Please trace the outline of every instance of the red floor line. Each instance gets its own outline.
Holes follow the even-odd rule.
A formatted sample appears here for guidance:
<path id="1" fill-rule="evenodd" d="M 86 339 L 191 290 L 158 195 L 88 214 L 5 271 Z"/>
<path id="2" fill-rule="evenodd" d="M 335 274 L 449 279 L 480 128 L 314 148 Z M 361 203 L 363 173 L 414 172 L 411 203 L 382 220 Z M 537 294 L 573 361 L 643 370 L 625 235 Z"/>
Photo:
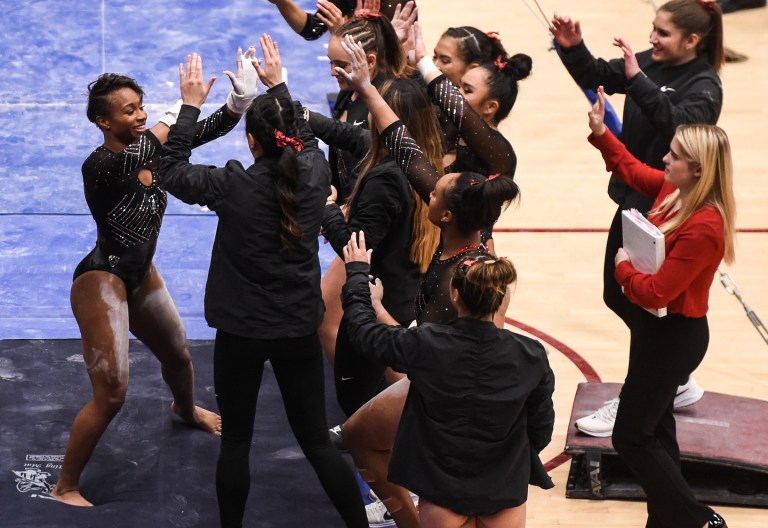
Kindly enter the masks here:
<path id="1" fill-rule="evenodd" d="M 526 332 L 547 343 L 571 360 L 584 376 L 588 382 L 601 382 L 599 375 L 588 362 L 571 348 L 560 341 L 545 333 L 522 322 L 506 317 L 504 322 Z M 571 459 L 571 455 L 562 452 L 544 464 L 546 472 L 550 472 Z"/>
<path id="2" fill-rule="evenodd" d="M 505 322 L 528 333 L 549 344 L 573 362 L 575 366 L 579 369 L 584 376 L 587 382 L 601 382 L 600 377 L 591 365 L 581 356 L 571 348 L 560 341 L 545 333 L 522 322 L 506 317 Z"/>

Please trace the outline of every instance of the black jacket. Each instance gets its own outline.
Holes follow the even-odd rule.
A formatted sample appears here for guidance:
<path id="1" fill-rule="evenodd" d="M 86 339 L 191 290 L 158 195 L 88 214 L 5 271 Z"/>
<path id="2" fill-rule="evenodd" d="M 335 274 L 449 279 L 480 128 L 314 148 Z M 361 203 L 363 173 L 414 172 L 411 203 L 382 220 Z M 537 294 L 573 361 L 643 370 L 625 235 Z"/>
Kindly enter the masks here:
<path id="1" fill-rule="evenodd" d="M 348 222 L 337 204 L 326 205 L 323 221 L 323 234 L 339 256 L 343 258 L 342 248 L 348 243 L 352 232 L 364 231 L 366 240 L 366 246 L 373 250 L 371 271 L 385 286 L 384 308 L 398 321 L 408 323 L 416 317 L 414 302 L 419 283 L 423 275 L 418 266 L 410 258 L 415 201 L 410 191 L 407 180 L 396 163 L 388 157 L 365 174 L 359 182 L 355 197 L 349 204 Z M 362 157 L 368 150 L 370 143 L 370 131 L 366 129 L 312 113 L 309 120 L 316 135 L 331 146 L 344 145 L 354 155 Z"/>
<path id="2" fill-rule="evenodd" d="M 183 201 L 206 206 L 217 214 L 219 221 L 213 247 L 205 297 L 205 316 L 210 326 L 239 336 L 265 339 L 306 336 L 316 331 L 324 311 L 320 289 L 321 270 L 318 258 L 318 238 L 325 201 L 329 192 L 330 172 L 327 162 L 307 124 L 299 117 L 299 133 L 305 148 L 299 153 L 300 181 L 295 193 L 300 206 L 298 218 L 304 233 L 298 244 L 285 251 L 281 251 L 280 226 L 282 215 L 276 192 L 277 159 L 260 157 L 246 170 L 239 161 L 231 160 L 222 168 L 189 164 L 191 138 L 198 109 L 184 105 L 170 134 L 162 161 L 163 186 L 169 192 Z M 292 104 L 285 83 L 268 90 L 286 104 Z"/>
<path id="3" fill-rule="evenodd" d="M 649 165 L 661 169 L 663 165 L 662 159 L 668 151 L 677 126 L 683 124 L 716 124 L 722 107 L 722 86 L 719 78 L 705 56 L 701 55 L 692 61 L 678 66 L 670 66 L 651 60 L 651 50 L 636 54 L 642 73 L 627 81 L 625 73 L 625 62 L 623 58 L 608 61 L 594 58 L 583 43 L 576 46 L 562 49 L 560 53 L 567 70 L 582 89 L 594 89 L 603 84 L 606 94 L 623 93 L 628 95 L 624 104 L 622 132 L 619 138 L 636 158 Z M 620 206 L 634 191 L 613 176 L 609 185 L 609 194 Z"/>
<path id="4" fill-rule="evenodd" d="M 492 322 L 461 318 L 447 325 L 425 323 L 409 329 L 378 323 L 370 301 L 367 263 L 347 263 L 347 279 L 343 295 L 344 317 L 354 349 L 408 374 L 411 384 L 401 419 L 389 468 L 389 480 L 403 486 L 429 501 L 463 514 L 488 514 L 526 502 L 528 483 L 545 488 L 554 487 L 537 454 L 550 442 L 554 423 L 553 393 L 555 380 L 544 349 L 538 341 L 494 326 Z"/>

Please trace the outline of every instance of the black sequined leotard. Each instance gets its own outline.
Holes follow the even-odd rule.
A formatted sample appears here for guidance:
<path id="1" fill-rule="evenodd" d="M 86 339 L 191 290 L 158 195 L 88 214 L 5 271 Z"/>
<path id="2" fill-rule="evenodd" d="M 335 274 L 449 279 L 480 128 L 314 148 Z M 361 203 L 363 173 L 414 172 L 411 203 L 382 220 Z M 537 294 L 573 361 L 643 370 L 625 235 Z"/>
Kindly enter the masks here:
<path id="1" fill-rule="evenodd" d="M 454 267 L 462 256 L 476 256 L 487 251 L 484 247 L 468 249 L 448 258 L 443 258 L 441 242 L 439 249 L 433 256 L 426 273 L 419 286 L 415 301 L 415 312 L 417 324 L 428 322 L 446 324 L 457 317 L 457 313 L 450 300 L 449 285 Z M 427 203 L 439 177 L 438 173 L 430 163 L 419 146 L 409 134 L 402 121 L 397 121 L 384 130 L 381 135 L 392 157 L 398 164 L 419 196 Z"/>
<path id="2" fill-rule="evenodd" d="M 86 272 L 97 270 L 113 273 L 122 279 L 130 296 L 139 286 L 150 268 L 167 202 L 166 192 L 158 186 L 157 172 L 162 145 L 152 132 L 148 131 L 121 152 L 113 152 L 100 145 L 84 162 L 82 168 L 85 198 L 97 226 L 97 240 L 94 248 L 76 267 L 73 280 Z M 198 123 L 194 147 L 208 142 L 229 132 L 240 120 L 227 114 L 226 107 L 222 107 L 204 120 Z M 139 179 L 139 172 L 148 168 L 152 174 L 152 184 L 144 185 Z"/>

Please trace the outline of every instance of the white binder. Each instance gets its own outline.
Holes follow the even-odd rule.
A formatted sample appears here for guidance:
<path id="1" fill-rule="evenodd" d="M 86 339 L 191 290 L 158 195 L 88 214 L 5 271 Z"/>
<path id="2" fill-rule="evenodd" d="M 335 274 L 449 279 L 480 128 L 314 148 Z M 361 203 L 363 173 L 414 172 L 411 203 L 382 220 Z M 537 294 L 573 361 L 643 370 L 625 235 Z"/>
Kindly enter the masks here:
<path id="1" fill-rule="evenodd" d="M 660 268 L 665 259 L 665 235 L 636 209 L 622 210 L 622 224 L 623 246 L 629 256 L 632 266 L 642 273 L 653 274 Z M 644 308 L 658 317 L 664 317 L 667 313 L 667 308 L 654 309 Z"/>

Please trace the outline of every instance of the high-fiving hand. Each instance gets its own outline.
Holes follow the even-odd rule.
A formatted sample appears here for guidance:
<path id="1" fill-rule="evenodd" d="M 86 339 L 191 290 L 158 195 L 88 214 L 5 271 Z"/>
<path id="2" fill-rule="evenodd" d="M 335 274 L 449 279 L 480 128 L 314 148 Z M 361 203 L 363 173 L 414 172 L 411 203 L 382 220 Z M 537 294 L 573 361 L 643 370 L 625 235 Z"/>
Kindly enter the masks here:
<path id="1" fill-rule="evenodd" d="M 595 136 L 600 136 L 606 132 L 606 126 L 604 122 L 605 114 L 605 98 L 603 86 L 599 86 L 596 93 L 597 98 L 593 106 L 588 113 L 589 121 L 589 127 Z"/>
<path id="2" fill-rule="evenodd" d="M 260 43 L 264 57 L 263 61 L 257 60 L 252 60 L 261 81 L 267 88 L 271 88 L 283 82 L 282 77 L 282 65 L 277 42 L 272 40 L 271 35 L 265 34 L 260 38 Z"/>
<path id="3" fill-rule="evenodd" d="M 215 81 L 216 77 L 211 77 L 206 84 L 203 80 L 203 69 L 201 56 L 196 53 L 187 56 L 185 69 L 184 63 L 179 64 L 180 87 L 181 97 L 184 103 L 201 109 Z"/>
<path id="4" fill-rule="evenodd" d="M 237 114 L 242 114 L 246 111 L 257 92 L 258 78 L 256 70 L 251 63 L 255 55 L 255 48 L 251 45 L 243 55 L 242 49 L 238 46 L 236 57 L 236 73 L 225 69 L 224 73 L 230 79 L 232 86 L 232 90 L 228 101 L 228 105 L 233 112 Z"/>

